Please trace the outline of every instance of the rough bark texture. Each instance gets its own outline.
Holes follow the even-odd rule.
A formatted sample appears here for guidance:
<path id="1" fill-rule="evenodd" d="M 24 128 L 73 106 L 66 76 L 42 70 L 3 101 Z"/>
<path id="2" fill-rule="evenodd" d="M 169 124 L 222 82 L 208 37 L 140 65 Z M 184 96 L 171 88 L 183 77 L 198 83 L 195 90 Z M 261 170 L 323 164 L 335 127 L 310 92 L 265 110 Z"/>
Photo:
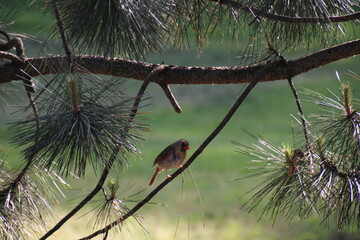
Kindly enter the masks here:
<path id="1" fill-rule="evenodd" d="M 313 54 L 285 62 L 281 60 L 254 66 L 211 67 L 192 67 L 163 65 L 162 71 L 158 73 L 156 77 L 152 79 L 152 82 L 162 85 L 173 84 L 235 84 L 252 82 L 265 67 L 268 73 L 259 81 L 264 82 L 287 79 L 308 71 L 339 60 L 360 54 L 360 38 L 353 41 L 334 46 L 330 48 L 322 50 Z M 96 56 L 80 55 L 74 57 L 74 64 L 78 65 L 77 69 L 82 68 L 93 74 L 99 74 L 116 76 L 134 79 L 143 81 L 150 72 L 160 65 L 143 62 L 132 61 L 116 58 L 108 58 Z M 0 84 L 14 80 L 18 80 L 24 75 L 23 70 L 27 74 L 33 77 L 41 75 L 56 74 L 68 71 L 66 67 L 67 63 L 66 56 L 51 56 L 47 57 L 29 58 L 20 64 L 9 62 L 4 64 L 0 64 Z"/>

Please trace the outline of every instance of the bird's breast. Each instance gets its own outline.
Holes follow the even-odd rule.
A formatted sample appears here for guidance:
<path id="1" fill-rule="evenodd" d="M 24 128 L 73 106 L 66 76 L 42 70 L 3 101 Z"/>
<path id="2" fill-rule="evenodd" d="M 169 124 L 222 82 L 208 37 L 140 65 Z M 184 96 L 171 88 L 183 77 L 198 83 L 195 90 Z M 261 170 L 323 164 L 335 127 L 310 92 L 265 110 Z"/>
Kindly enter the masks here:
<path id="1" fill-rule="evenodd" d="M 160 162 L 158 162 L 159 167 L 163 168 L 164 169 L 170 169 L 179 167 L 183 162 L 186 156 L 186 154 L 180 151 L 181 152 L 177 152 L 179 153 L 174 152 Z"/>

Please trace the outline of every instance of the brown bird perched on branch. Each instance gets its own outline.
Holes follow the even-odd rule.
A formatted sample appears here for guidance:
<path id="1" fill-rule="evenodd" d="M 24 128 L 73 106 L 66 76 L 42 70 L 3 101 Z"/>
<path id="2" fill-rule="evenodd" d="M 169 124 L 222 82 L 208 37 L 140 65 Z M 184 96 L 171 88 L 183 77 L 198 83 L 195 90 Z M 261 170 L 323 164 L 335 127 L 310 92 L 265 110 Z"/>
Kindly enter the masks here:
<path id="1" fill-rule="evenodd" d="M 158 173 L 163 171 L 164 170 L 168 170 L 176 167 L 181 168 L 184 161 L 186 157 L 186 152 L 189 148 L 189 142 L 183 139 L 181 139 L 165 148 L 157 157 L 154 162 L 153 167 L 157 164 L 157 166 L 154 174 L 150 181 L 149 186 L 153 184 Z M 168 177 L 170 177 L 169 174 Z"/>

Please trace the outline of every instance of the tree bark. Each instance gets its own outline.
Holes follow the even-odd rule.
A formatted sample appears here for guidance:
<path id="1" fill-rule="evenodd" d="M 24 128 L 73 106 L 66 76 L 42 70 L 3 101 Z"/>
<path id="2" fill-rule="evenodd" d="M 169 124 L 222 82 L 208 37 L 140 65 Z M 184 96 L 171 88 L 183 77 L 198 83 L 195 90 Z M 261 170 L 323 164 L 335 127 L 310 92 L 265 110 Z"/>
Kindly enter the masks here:
<path id="1" fill-rule="evenodd" d="M 280 60 L 252 66 L 203 67 L 194 67 L 163 65 L 163 71 L 150 81 L 161 85 L 174 84 L 230 84 L 249 83 L 256 79 L 261 71 L 266 68 L 268 73 L 259 81 L 265 82 L 291 78 L 300 74 L 333 62 L 360 54 L 360 39 L 337 45 L 297 59 L 286 61 Z M 149 73 L 160 65 L 145 62 L 131 61 L 118 58 L 107 58 L 98 56 L 80 55 L 74 55 L 74 61 L 75 67 L 79 71 L 89 72 L 95 74 L 109 75 L 134 79 L 139 80 L 145 80 Z M 46 57 L 31 58 L 25 59 L 24 63 L 18 64 L 10 62 L 0 65 L 0 84 L 23 78 L 21 76 L 27 75 L 34 77 L 41 75 L 56 74 L 68 72 L 67 61 L 66 56 L 50 56 Z"/>

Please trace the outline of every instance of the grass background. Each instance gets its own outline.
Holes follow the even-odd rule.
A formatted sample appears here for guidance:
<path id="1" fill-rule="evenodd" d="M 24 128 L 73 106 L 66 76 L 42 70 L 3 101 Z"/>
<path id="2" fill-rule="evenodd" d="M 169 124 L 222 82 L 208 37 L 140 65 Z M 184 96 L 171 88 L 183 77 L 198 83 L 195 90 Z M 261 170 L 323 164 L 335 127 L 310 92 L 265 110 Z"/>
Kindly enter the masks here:
<path id="1" fill-rule="evenodd" d="M 231 181 L 249 173 L 249 167 L 253 166 L 250 159 L 235 152 L 235 146 L 229 142 L 233 140 L 250 145 L 252 141 L 243 131 L 243 129 L 259 134 L 277 144 L 292 142 L 293 128 L 295 122 L 290 115 L 298 113 L 290 89 L 286 81 L 278 81 L 269 83 L 260 83 L 253 91 L 226 127 L 193 164 L 190 168 L 195 177 L 203 204 L 202 208 L 189 172 L 172 182 L 146 206 L 138 212 L 143 227 L 140 227 L 134 219 L 130 219 L 121 230 L 120 237 L 111 234 L 109 239 L 241 239 L 277 240 L 294 239 L 298 240 L 327 239 L 359 239 L 353 229 L 337 232 L 332 223 L 328 226 L 321 225 L 321 220 L 315 216 L 305 222 L 295 219 L 289 223 L 280 218 L 274 223 L 265 218 L 259 220 L 261 208 L 249 213 L 240 208 L 249 196 L 244 194 L 257 184 L 254 180 Z M 141 159 L 131 160 L 128 168 L 122 171 L 114 171 L 111 177 L 118 178 L 121 186 L 120 196 L 124 198 L 138 192 L 144 191 L 131 199 L 140 200 L 154 188 L 148 188 L 148 183 L 153 173 L 152 164 L 155 157 L 164 147 L 180 138 L 189 140 L 191 149 L 187 152 L 189 157 L 222 119 L 241 92 L 243 85 L 185 86 L 171 86 L 183 110 L 181 114 L 176 114 L 158 86 L 150 85 L 148 92 L 150 105 L 142 109 L 152 130 L 145 135 L 146 142 L 142 149 Z M 201 54 L 192 49 L 185 51 L 168 50 L 161 54 L 152 54 L 147 57 L 147 61 L 176 65 L 218 66 L 236 64 L 235 43 L 220 45 L 221 40 L 214 39 Z M 335 74 L 337 70 L 343 81 L 349 81 L 358 94 L 360 87 L 360 82 L 346 75 L 349 69 L 356 72 L 359 62 L 359 56 L 331 64 L 296 77 L 294 81 L 298 89 L 308 88 L 325 93 L 328 88 L 337 93 L 339 84 Z M 20 151 L 9 144 L 12 134 L 6 127 L 6 123 L 23 116 L 21 113 L 8 115 L 20 105 L 25 105 L 24 96 L 19 92 L 17 101 L 9 102 L 9 106 L 1 116 L 0 141 L 1 150 L 10 166 L 15 170 L 21 163 Z M 59 215 L 49 222 L 50 227 L 65 214 L 86 194 L 93 189 L 98 177 L 90 168 L 88 176 L 84 179 L 68 179 L 73 188 L 63 190 L 68 194 L 67 198 L 58 197 L 59 203 L 55 206 Z M 92 233 L 92 228 L 87 222 L 93 216 L 92 208 L 99 203 L 95 199 L 92 204 L 67 223 L 49 239 L 76 239 Z M 23 13 L 9 31 L 38 35 L 40 40 L 45 40 L 44 24 L 52 21 L 51 16 L 38 13 Z M 40 41 L 26 40 L 28 57 L 42 54 Z M 303 101 L 306 116 L 317 110 L 317 106 L 307 101 Z M 138 81 L 128 80 L 128 91 L 135 92 L 140 85 Z M 165 173 L 158 175 L 155 185 L 165 178 Z M 296 54 L 306 54 L 301 49 Z M 4 87 L 13 88 L 3 83 Z M 287 58 L 295 58 L 294 54 Z M 296 127 L 295 132 L 301 130 Z M 206 227 L 203 219 L 205 215 Z"/>

